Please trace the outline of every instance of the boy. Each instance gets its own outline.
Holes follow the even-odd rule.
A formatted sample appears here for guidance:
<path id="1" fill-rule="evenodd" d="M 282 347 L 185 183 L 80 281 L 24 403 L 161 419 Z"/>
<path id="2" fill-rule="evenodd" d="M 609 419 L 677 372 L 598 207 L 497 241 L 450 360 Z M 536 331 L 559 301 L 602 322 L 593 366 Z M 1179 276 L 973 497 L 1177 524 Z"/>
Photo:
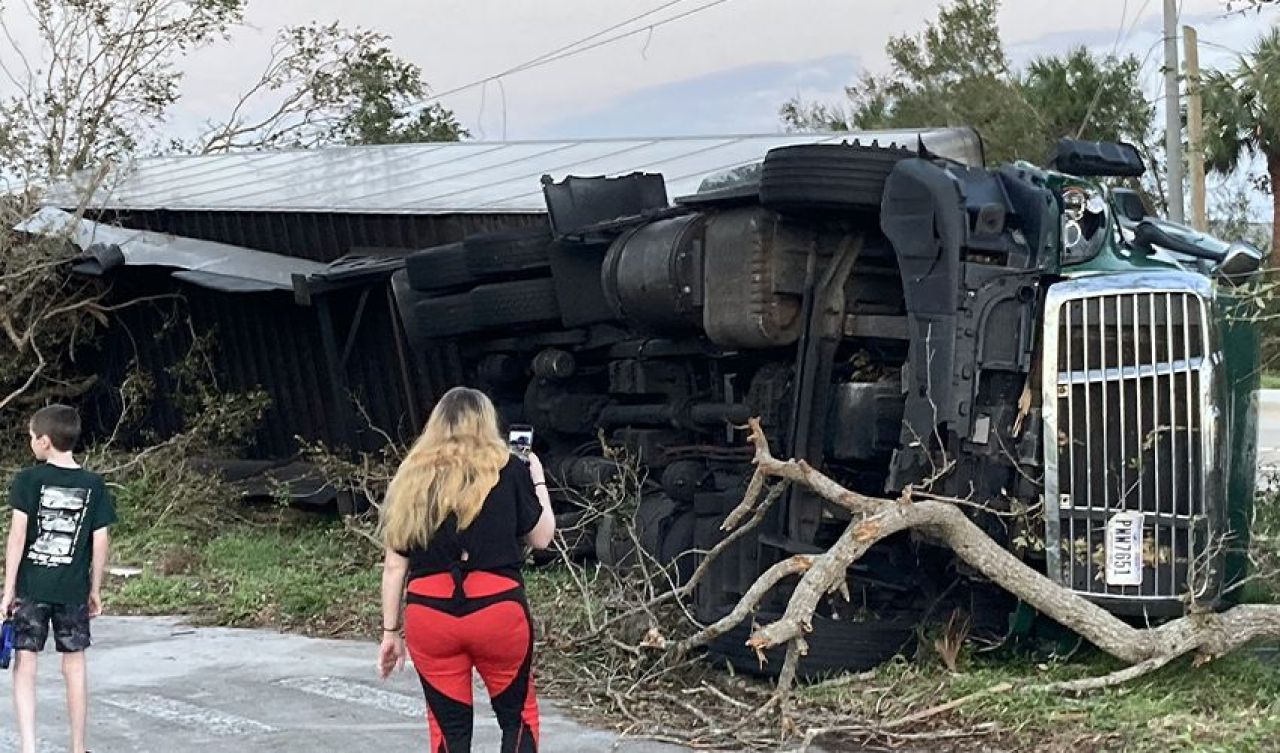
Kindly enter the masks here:
<path id="1" fill-rule="evenodd" d="M 71 454 L 82 430 L 76 409 L 63 405 L 51 405 L 37 411 L 29 422 L 30 448 L 39 464 L 21 471 L 12 482 L 9 499 L 14 512 L 6 552 L 5 581 L 0 613 L 11 616 L 15 630 L 14 704 L 23 753 L 36 753 L 35 721 L 37 656 L 44 648 L 52 622 L 56 650 L 62 655 L 73 753 L 86 753 L 87 674 L 84 650 L 90 646 L 90 619 L 102 613 L 100 590 L 109 552 L 108 526 L 116 521 L 113 503 L 102 478 L 79 467 Z"/>

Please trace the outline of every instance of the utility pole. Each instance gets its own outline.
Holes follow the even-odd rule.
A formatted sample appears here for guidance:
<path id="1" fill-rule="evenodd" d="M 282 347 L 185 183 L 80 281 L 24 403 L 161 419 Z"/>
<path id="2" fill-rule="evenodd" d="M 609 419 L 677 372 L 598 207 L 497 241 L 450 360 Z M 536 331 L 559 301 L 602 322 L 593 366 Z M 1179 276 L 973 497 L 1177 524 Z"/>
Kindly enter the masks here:
<path id="1" fill-rule="evenodd" d="M 1177 25 L 1177 0 L 1164 0 L 1163 23 L 1166 125 L 1166 146 L 1168 197 L 1168 212 L 1170 220 L 1180 223 L 1184 222 L 1183 176 L 1180 102 L 1178 82 L 1179 71 Z"/>
<path id="2" fill-rule="evenodd" d="M 1206 202 L 1205 163 L 1203 131 L 1203 111 L 1200 72 L 1198 60 L 1198 36 L 1195 27 L 1183 26 L 1187 84 L 1188 169 L 1191 192 L 1191 219 L 1193 228 L 1202 232 L 1207 231 Z"/>

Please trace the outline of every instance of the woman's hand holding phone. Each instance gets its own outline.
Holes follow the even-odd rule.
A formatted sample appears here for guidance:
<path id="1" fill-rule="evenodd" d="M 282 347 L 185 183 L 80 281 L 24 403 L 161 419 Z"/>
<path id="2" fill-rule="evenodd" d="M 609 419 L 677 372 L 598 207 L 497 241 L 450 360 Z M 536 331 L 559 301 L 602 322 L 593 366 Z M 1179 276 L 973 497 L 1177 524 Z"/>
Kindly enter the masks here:
<path id="1" fill-rule="evenodd" d="M 526 458 L 533 483 L 535 495 L 542 509 L 539 519 L 532 530 L 526 535 L 525 540 L 529 545 L 536 549 L 546 549 L 552 542 L 555 532 L 555 519 L 547 486 L 544 466 L 536 454 L 530 452 Z"/>
<path id="2" fill-rule="evenodd" d="M 545 470 L 538 456 L 531 451 L 524 457 L 529 466 L 529 470 L 535 484 L 545 483 Z"/>

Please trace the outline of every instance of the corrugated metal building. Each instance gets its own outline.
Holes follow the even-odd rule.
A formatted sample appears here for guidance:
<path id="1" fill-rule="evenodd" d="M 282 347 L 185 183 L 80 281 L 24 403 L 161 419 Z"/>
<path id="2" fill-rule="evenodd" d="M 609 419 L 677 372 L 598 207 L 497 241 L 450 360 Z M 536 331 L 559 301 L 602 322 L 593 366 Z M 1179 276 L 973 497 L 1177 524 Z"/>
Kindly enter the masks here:
<path id="1" fill-rule="evenodd" d="M 547 226 L 541 186 L 543 177 L 662 173 L 670 198 L 694 193 L 705 178 L 759 162 L 771 147 L 854 139 L 860 134 L 825 134 L 398 145 L 143 159 L 111 177 L 85 198 L 89 187 L 75 181 L 51 190 L 45 203 L 68 211 L 84 204 L 93 223 L 80 230 L 79 246 L 101 252 L 103 239 L 124 249 L 119 258 L 102 256 L 92 272 L 113 275 L 117 297 L 126 298 L 179 290 L 185 296 L 196 331 L 215 333 L 220 387 L 233 390 L 265 389 L 273 405 L 252 451 L 260 458 L 285 458 L 297 452 L 295 437 L 369 449 L 382 443 L 381 431 L 404 439 L 415 434 L 438 392 L 460 379 L 456 355 L 444 352 L 418 357 L 408 349 L 386 278 L 411 251 L 460 240 L 473 233 Z M 147 425 L 162 434 L 178 429 L 181 415 L 166 397 L 173 387 L 172 366 L 190 347 L 192 331 L 167 325 L 161 308 L 140 307 L 127 310 L 108 336 L 103 367 L 106 384 L 118 383 L 134 360 L 155 378 L 158 394 Z M 953 131 L 902 131 L 860 135 L 912 148 L 922 141 L 935 153 L 947 155 Z M 105 425 L 119 409 L 113 389 L 100 394 L 97 413 Z M 292 284 L 286 287 L 254 270 L 291 268 Z"/>

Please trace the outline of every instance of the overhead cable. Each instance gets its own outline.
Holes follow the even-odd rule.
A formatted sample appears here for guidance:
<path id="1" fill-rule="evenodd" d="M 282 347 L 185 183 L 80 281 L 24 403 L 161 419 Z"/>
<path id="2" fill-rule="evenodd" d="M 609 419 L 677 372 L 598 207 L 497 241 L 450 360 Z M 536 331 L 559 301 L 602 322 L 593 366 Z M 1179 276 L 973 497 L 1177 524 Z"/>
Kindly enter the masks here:
<path id="1" fill-rule="evenodd" d="M 478 87 L 499 79 L 583 53 L 644 32 L 650 32 L 654 29 L 694 15 L 729 1 L 727 0 L 713 0 L 685 11 L 616 35 L 582 46 L 586 42 L 597 39 L 611 31 L 622 27 L 667 8 L 684 0 L 669 0 L 664 4 L 644 13 L 566 45 L 502 71 L 427 97 L 415 104 L 420 105 Z"/>

